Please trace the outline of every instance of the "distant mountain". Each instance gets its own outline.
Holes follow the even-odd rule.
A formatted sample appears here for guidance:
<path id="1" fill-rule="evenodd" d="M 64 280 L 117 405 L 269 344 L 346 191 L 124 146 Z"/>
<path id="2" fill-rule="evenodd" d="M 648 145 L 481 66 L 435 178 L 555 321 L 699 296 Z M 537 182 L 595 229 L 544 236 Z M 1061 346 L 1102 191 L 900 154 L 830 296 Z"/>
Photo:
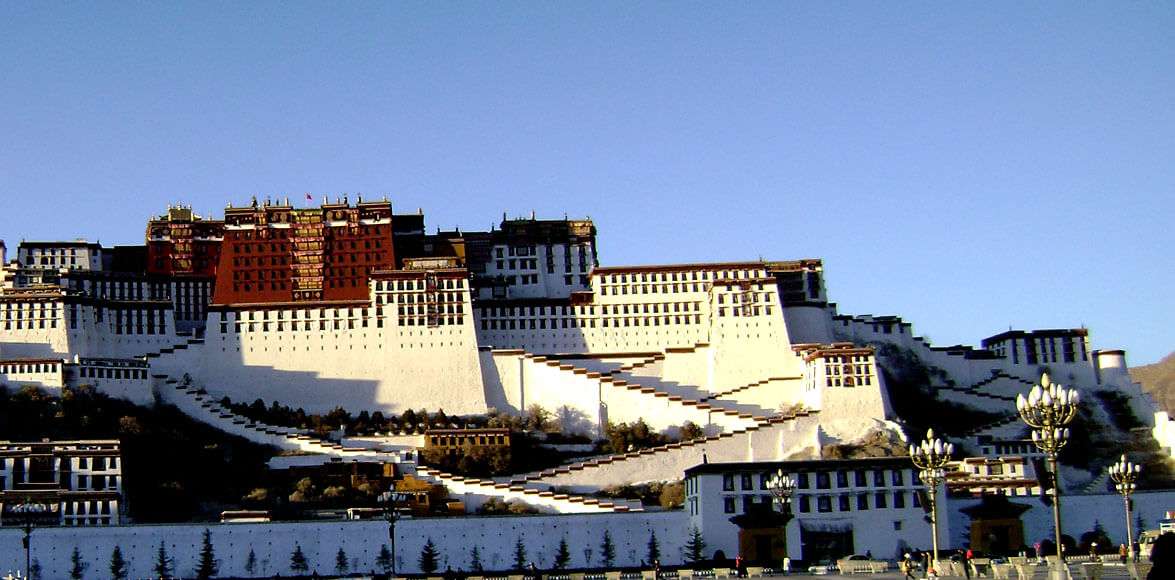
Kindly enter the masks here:
<path id="1" fill-rule="evenodd" d="M 1128 369 L 1134 381 L 1141 383 L 1144 390 L 1152 394 L 1161 407 L 1169 413 L 1175 413 L 1175 351 L 1157 363 Z"/>

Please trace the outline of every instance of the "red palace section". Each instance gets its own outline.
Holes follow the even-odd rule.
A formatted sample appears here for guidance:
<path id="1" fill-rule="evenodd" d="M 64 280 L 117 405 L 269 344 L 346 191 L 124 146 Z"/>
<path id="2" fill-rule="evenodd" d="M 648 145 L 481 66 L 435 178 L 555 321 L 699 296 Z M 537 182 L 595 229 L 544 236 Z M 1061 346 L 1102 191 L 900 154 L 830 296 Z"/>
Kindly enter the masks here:
<path id="1" fill-rule="evenodd" d="M 288 204 L 264 204 L 259 207 L 255 201 L 249 208 L 226 208 L 224 238 L 220 253 L 213 303 L 218 305 L 241 304 L 364 300 L 368 298 L 368 281 L 371 271 L 395 269 L 396 263 L 393 242 L 392 209 L 390 202 L 360 202 L 353 207 L 345 201 L 314 208 L 295 208 Z"/>

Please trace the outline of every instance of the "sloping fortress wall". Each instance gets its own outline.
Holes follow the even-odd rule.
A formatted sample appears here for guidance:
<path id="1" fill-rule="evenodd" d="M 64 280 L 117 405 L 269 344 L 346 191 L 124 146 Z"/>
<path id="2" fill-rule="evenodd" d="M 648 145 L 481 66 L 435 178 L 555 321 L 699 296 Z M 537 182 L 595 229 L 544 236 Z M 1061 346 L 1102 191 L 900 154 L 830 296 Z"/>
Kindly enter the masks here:
<path id="1" fill-rule="evenodd" d="M 353 409 L 380 409 L 398 412 L 408 408 L 442 409 L 454 414 L 482 413 L 487 409 L 470 305 L 469 281 L 463 270 L 381 272 L 371 276 L 371 300 L 307 304 L 298 303 L 216 306 L 210 317 L 197 380 L 210 392 L 248 401 L 259 398 L 322 412 L 338 406 Z"/>

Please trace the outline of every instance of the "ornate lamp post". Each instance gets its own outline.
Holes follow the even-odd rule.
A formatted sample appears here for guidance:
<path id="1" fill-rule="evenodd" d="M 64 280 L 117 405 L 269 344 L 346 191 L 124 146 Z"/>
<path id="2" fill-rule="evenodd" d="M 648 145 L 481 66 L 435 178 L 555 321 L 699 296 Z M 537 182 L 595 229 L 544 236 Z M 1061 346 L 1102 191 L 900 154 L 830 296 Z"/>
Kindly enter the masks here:
<path id="1" fill-rule="evenodd" d="M 1055 539 L 1059 567 L 1063 567 L 1064 559 L 1062 540 L 1060 509 L 1061 486 L 1057 462 L 1057 455 L 1060 449 L 1064 447 L 1069 438 L 1069 429 L 1065 427 L 1076 415 L 1081 397 L 1076 391 L 1051 382 L 1049 375 L 1045 372 L 1041 378 L 1040 383 L 1032 388 L 1027 397 L 1022 394 L 1018 394 L 1016 403 L 1018 411 L 1022 419 L 1032 430 L 1032 438 L 1035 445 L 1046 454 L 1053 477 L 1053 507 Z"/>
<path id="2" fill-rule="evenodd" d="M 954 449 L 952 444 L 935 437 L 933 430 L 929 428 L 925 438 L 918 446 L 910 445 L 909 450 L 910 458 L 918 469 L 920 478 L 928 490 L 927 497 L 932 533 L 933 556 L 931 558 L 931 566 L 939 571 L 938 560 L 939 548 L 937 524 L 937 488 L 945 479 L 943 468 L 950 459 Z"/>
<path id="3" fill-rule="evenodd" d="M 774 473 L 768 481 L 768 488 L 773 500 L 773 504 L 780 512 L 783 522 L 781 526 L 781 533 L 785 559 L 787 556 L 787 538 L 786 533 L 787 525 L 791 518 L 790 501 L 797 486 L 795 482 L 789 475 L 785 475 L 781 467 Z"/>
<path id="4" fill-rule="evenodd" d="M 377 500 L 384 508 L 384 515 L 389 524 L 389 536 L 391 548 L 391 573 L 392 577 L 396 577 L 396 553 L 395 542 L 396 538 L 395 529 L 396 522 L 399 517 L 398 506 L 408 498 L 408 494 L 394 491 L 394 483 L 392 489 L 386 492 L 381 493 Z"/>
<path id="5" fill-rule="evenodd" d="M 42 515 L 51 511 L 51 507 L 43 503 L 34 502 L 27 498 L 25 501 L 12 507 L 11 512 L 17 514 L 22 522 L 22 529 L 24 533 L 22 540 L 26 555 L 26 564 L 24 572 L 26 578 L 30 578 L 31 558 L 31 535 L 34 529 L 36 520 Z"/>
<path id="6" fill-rule="evenodd" d="M 1124 498 L 1129 561 L 1133 561 L 1135 556 L 1131 514 L 1131 495 L 1136 489 L 1136 481 L 1141 471 L 1141 466 L 1127 460 L 1126 455 L 1122 455 L 1121 460 L 1108 468 L 1110 477 L 1115 483 L 1115 488 Z"/>

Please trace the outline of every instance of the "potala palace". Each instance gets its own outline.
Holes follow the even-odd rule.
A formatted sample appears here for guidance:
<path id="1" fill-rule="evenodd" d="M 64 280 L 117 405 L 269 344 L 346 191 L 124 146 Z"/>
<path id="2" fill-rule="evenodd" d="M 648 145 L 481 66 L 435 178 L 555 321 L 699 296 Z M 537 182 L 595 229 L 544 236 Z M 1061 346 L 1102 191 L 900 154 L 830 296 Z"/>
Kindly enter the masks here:
<path id="1" fill-rule="evenodd" d="M 341 461 L 379 461 L 448 489 L 471 509 L 494 498 L 524 502 L 547 514 L 529 523 L 534 542 L 557 542 L 560 535 L 588 534 L 571 518 L 606 518 L 615 533 L 643 544 L 652 530 L 662 539 L 666 562 L 678 560 L 691 526 L 704 530 L 709 547 L 731 555 L 748 551 L 729 515 L 767 497 L 759 476 L 780 466 L 813 475 L 812 490 L 800 489 L 800 525 L 788 529 L 787 553 L 798 560 L 818 535 L 844 533 L 841 520 L 856 524 L 855 550 L 892 556 L 897 546 L 925 546 L 927 533 L 912 466 L 903 458 L 828 459 L 823 450 L 879 435 L 905 439 L 888 380 L 912 361 L 927 372 L 934 401 L 998 415 L 998 419 L 954 440 L 983 466 L 1000 465 L 1000 472 L 963 469 L 974 487 L 1013 497 L 1040 495 L 1030 448 L 1012 402 L 1047 372 L 1097 405 L 1100 393 L 1113 392 L 1168 450 L 1175 437 L 1166 417 L 1128 376 L 1124 351 L 1094 348 L 1086 329 L 1008 330 L 983 339 L 977 347 L 931 345 L 900 317 L 842 314 L 830 300 L 820 259 L 627 266 L 602 265 L 595 223 L 584 219 L 506 218 L 490 231 L 426 231 L 423 212 L 395 213 L 390 202 L 340 199 L 307 208 L 256 199 L 213 220 L 179 205 L 147 221 L 144 245 L 107 247 L 85 241 L 19 242 L 8 256 L 0 242 L 0 383 L 54 390 L 82 384 L 139 404 L 167 403 L 220 430 L 295 453 L 274 457 L 274 467 Z M 608 423 L 641 421 L 673 437 L 687 421 L 703 427 L 705 436 L 629 453 L 594 457 L 553 469 L 491 480 L 466 478 L 418 464 L 419 437 L 406 432 L 328 442 L 300 429 L 267 425 L 236 415 L 218 401 L 226 396 L 235 401 L 265 400 L 313 412 L 442 409 L 449 414 L 522 413 L 536 404 L 555 413 L 565 432 L 601 438 Z M 637 502 L 593 497 L 603 486 L 682 479 L 685 473 L 687 506 L 678 512 L 647 511 Z M 386 534 L 373 522 L 317 524 L 301 545 L 331 558 L 338 540 L 362 549 L 370 562 Z M 506 559 L 517 536 L 470 517 L 442 522 L 457 534 L 482 534 L 486 552 Z M 294 537 L 290 523 L 216 528 L 217 538 L 238 543 L 260 533 Z M 404 527 L 405 567 L 413 567 L 430 524 L 420 519 Z M 154 533 L 131 526 L 90 538 L 97 562 L 118 539 Z M 1047 508 L 1034 504 L 1022 537 L 1047 536 Z M 1097 474 L 1066 474 L 1068 486 L 1106 490 Z M 0 490 L 16 485 L 12 462 L 0 464 Z M 965 523 L 953 512 L 949 544 L 959 546 Z M 41 563 L 64 566 L 69 552 L 63 546 Z M 1144 505 L 1156 513 L 1169 506 L 1157 499 Z M 1100 521 L 1110 530 L 1120 518 L 1107 513 Z M 195 538 L 198 532 L 179 526 L 176 535 Z M 644 552 L 618 558 L 634 566 Z M 1094 408 L 1094 416 L 1108 420 L 1109 409 Z M 865 536 L 865 529 L 886 529 L 885 535 Z M 284 543 L 272 558 L 287 558 Z"/>

